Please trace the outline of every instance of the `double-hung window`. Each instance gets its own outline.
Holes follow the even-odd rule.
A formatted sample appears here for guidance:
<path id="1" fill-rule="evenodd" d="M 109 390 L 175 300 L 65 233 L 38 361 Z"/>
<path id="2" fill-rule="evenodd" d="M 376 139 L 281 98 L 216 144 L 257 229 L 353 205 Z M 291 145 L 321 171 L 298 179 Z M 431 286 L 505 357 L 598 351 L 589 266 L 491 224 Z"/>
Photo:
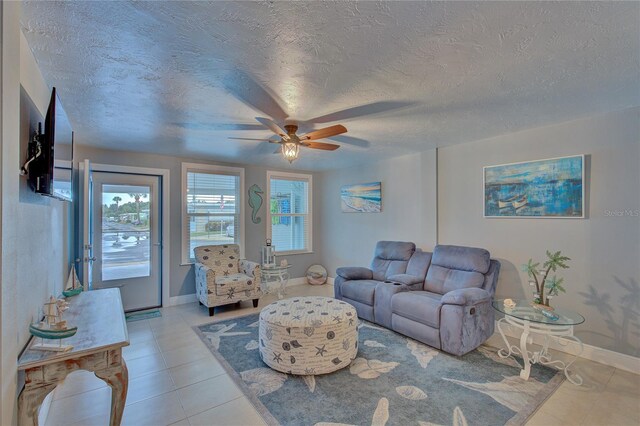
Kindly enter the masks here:
<path id="1" fill-rule="evenodd" d="M 267 217 L 267 238 L 271 239 L 277 254 L 285 254 L 306 253 L 312 251 L 312 175 L 267 171 L 267 198 L 268 202 Z"/>
<path id="2" fill-rule="evenodd" d="M 182 236 L 183 240 L 182 249 L 183 263 L 190 263 L 194 261 L 194 254 L 193 250 L 196 246 L 223 244 L 239 244 L 242 256 L 244 252 L 244 229 L 242 217 L 244 169 L 240 168 L 189 163 L 182 163 L 182 172 L 183 194 Z"/>

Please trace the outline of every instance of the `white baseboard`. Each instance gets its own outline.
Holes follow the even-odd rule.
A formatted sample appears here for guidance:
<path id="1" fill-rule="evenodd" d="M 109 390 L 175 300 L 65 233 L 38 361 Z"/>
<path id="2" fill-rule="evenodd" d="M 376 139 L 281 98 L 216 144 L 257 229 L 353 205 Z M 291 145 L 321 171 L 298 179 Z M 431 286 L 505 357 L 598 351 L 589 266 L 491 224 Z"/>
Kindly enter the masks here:
<path id="1" fill-rule="evenodd" d="M 640 358 L 616 352 L 587 344 L 583 344 L 583 352 L 579 357 L 607 365 L 636 374 L 640 374 Z M 578 354 L 580 349 L 578 343 L 568 339 L 560 338 L 562 344 L 553 338 L 549 344 L 549 348 L 572 355 Z M 521 334 L 518 328 L 503 323 L 502 327 L 506 336 L 518 339 Z M 534 344 L 543 345 L 543 336 L 539 334 L 531 334 Z M 502 340 L 496 325 L 496 331 L 493 337 Z"/>
<path id="2" fill-rule="evenodd" d="M 197 301 L 196 295 L 197 294 L 193 293 L 191 294 L 183 295 L 170 297 L 169 302 L 169 306 L 181 305 L 182 304 L 192 303 Z"/>
<path id="3" fill-rule="evenodd" d="M 170 297 L 168 306 L 174 306 L 184 304 L 192 303 L 197 301 L 196 294 L 192 292 L 192 294 L 183 295 Z M 306 277 L 290 278 L 286 286 L 286 287 L 290 287 L 300 285 L 307 285 L 307 281 Z M 333 283 L 333 278 L 328 278 L 328 283 L 332 285 Z"/>

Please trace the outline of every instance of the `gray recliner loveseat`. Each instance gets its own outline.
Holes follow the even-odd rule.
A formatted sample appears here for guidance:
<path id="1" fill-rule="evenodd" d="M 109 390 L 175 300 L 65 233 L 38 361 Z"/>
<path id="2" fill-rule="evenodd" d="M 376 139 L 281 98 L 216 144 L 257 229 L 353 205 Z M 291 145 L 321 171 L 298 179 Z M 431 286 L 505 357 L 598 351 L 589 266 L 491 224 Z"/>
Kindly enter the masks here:
<path id="1" fill-rule="evenodd" d="M 446 245 L 438 245 L 432 253 L 422 251 L 409 242 L 380 241 L 376 246 L 371 268 L 353 267 L 338 268 L 334 286 L 335 298 L 351 303 L 356 309 L 359 317 L 393 330 L 436 348 L 455 355 L 463 355 L 479 346 L 494 333 L 494 313 L 491 305 L 501 264 L 492 258 L 486 249 Z"/>

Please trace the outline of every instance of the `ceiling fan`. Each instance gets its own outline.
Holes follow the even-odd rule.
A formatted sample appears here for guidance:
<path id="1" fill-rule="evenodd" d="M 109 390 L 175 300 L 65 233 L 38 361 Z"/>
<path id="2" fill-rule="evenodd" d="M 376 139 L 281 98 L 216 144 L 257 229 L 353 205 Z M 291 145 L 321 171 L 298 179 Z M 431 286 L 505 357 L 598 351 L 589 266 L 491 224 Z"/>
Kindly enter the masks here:
<path id="1" fill-rule="evenodd" d="M 413 101 L 379 101 L 353 107 L 298 122 L 287 120 L 289 116 L 281 106 L 281 101 L 269 90 L 256 81 L 250 73 L 237 69 L 232 69 L 222 80 L 222 84 L 229 93 L 248 106 L 272 118 L 255 117 L 260 124 L 220 123 L 212 123 L 206 126 L 201 123 L 176 123 L 182 127 L 209 128 L 216 130 L 261 130 L 265 127 L 274 132 L 278 137 L 269 139 L 265 138 L 258 139 L 254 138 L 232 137 L 228 139 L 263 141 L 280 145 L 275 153 L 281 153 L 290 163 L 298 158 L 300 147 L 331 151 L 338 149 L 340 145 L 316 141 L 319 139 L 330 138 L 342 144 L 347 144 L 362 148 L 369 148 L 369 141 L 354 137 L 343 135 L 348 130 L 342 125 L 335 125 L 312 131 L 302 135 L 297 135 L 298 125 L 307 126 L 322 123 L 328 123 L 356 118 L 409 108 L 417 104 Z M 283 126 L 278 125 L 273 119 L 283 122 Z"/>
<path id="2" fill-rule="evenodd" d="M 270 119 L 261 117 L 256 117 L 257 121 L 275 133 L 281 139 L 267 139 L 268 142 L 281 145 L 274 153 L 282 153 L 285 159 L 291 163 L 298 158 L 300 147 L 330 151 L 334 151 L 340 147 L 339 145 L 330 143 L 316 142 L 316 140 L 336 136 L 347 132 L 347 128 L 342 125 L 335 125 L 312 131 L 303 135 L 297 135 L 298 125 L 294 123 L 290 122 L 285 123 L 284 129 Z M 247 139 L 245 138 L 229 138 L 232 139 Z"/>

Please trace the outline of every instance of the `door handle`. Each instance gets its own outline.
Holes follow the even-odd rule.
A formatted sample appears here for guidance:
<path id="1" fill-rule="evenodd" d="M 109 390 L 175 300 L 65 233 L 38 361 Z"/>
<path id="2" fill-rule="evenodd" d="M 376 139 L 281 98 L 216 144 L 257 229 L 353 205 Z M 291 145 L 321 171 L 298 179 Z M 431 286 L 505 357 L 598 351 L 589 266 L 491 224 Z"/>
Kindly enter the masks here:
<path id="1" fill-rule="evenodd" d="M 153 243 L 154 247 L 155 246 L 161 247 L 162 245 L 162 243 Z"/>

